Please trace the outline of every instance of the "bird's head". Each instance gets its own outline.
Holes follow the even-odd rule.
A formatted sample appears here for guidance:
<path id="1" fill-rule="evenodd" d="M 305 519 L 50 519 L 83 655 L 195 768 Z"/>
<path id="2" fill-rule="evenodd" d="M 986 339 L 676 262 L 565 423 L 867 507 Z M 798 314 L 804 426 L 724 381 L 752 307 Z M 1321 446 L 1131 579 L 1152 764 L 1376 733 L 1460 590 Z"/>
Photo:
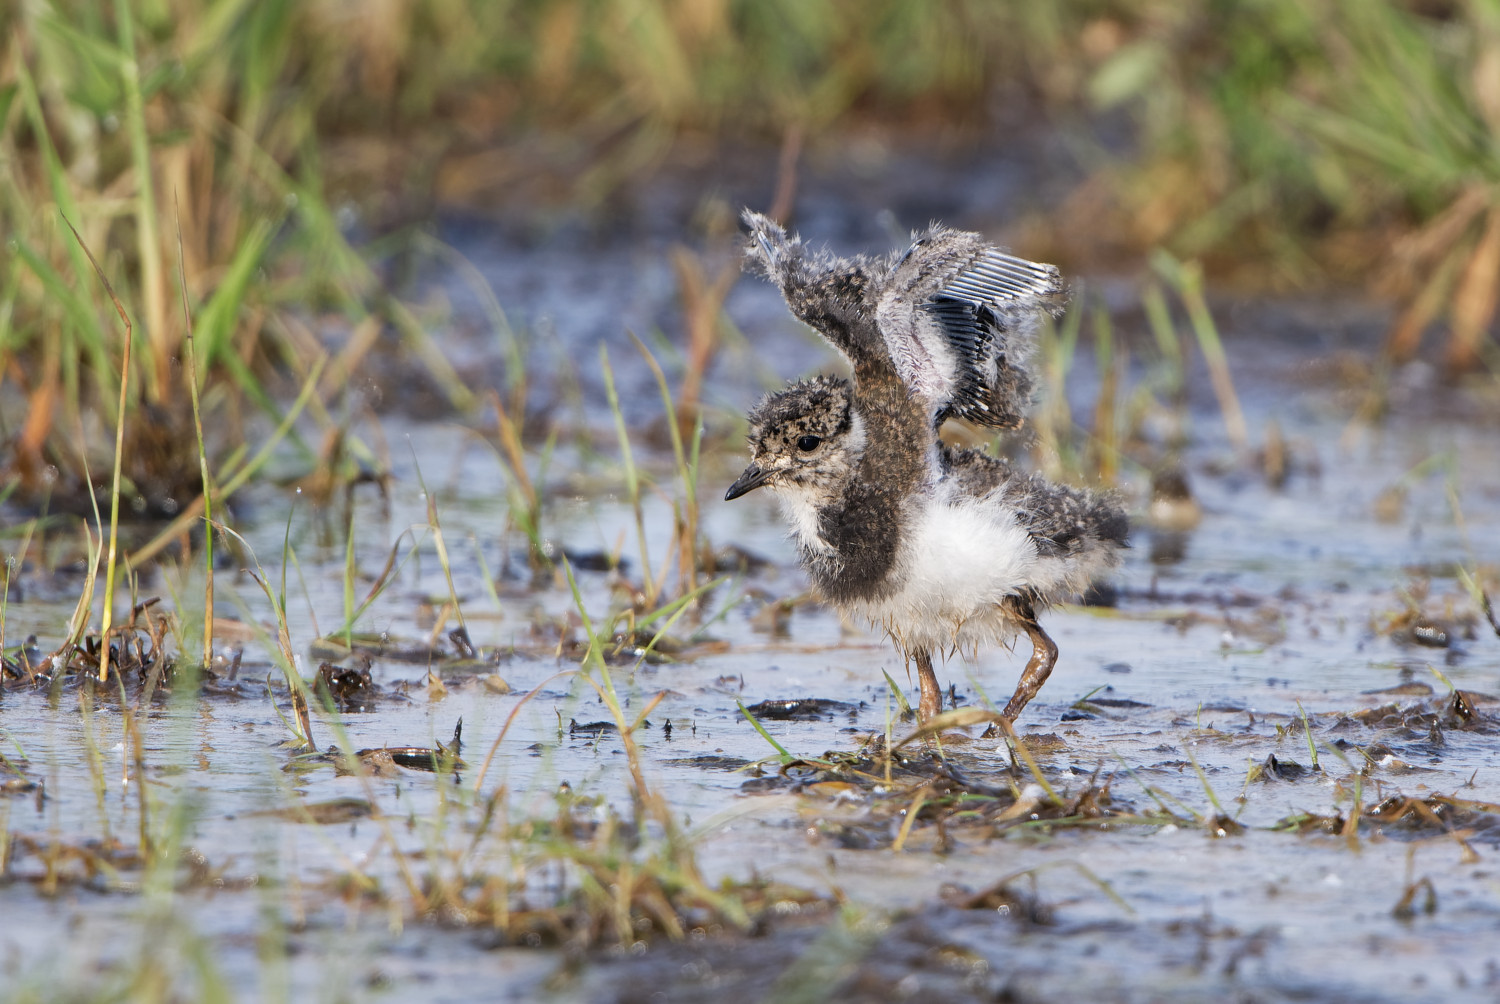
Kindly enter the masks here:
<path id="1" fill-rule="evenodd" d="M 866 441 L 861 420 L 852 407 L 851 389 L 847 380 L 824 376 L 798 382 L 762 401 L 750 414 L 749 444 L 753 461 L 726 492 L 726 502 L 763 486 L 781 495 L 800 496 L 815 505 L 834 500 L 854 474 Z"/>

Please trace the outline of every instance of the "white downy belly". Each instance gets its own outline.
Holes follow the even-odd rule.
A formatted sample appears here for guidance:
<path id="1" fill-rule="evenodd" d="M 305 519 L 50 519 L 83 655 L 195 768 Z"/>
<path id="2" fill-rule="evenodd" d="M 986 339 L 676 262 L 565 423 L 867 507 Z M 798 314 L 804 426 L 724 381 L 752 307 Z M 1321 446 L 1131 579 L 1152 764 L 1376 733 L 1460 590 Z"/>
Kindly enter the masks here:
<path id="1" fill-rule="evenodd" d="M 1004 642 L 1016 633 L 1000 606 L 1004 598 L 1031 584 L 1037 566 L 1037 549 L 1029 535 L 1017 524 L 1011 509 L 991 503 L 965 501 L 952 506 L 936 500 L 913 523 L 908 542 L 899 556 L 895 577 L 902 586 L 884 599 L 856 603 L 852 612 L 881 626 L 907 647 L 947 648 L 955 645 L 964 650 L 980 643 Z"/>

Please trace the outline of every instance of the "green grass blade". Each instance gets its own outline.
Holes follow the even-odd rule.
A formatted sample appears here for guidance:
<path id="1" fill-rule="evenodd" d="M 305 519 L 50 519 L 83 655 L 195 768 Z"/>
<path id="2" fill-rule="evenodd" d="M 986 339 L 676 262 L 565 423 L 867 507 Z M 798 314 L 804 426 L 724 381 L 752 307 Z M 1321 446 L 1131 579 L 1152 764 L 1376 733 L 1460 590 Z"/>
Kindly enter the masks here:
<path id="1" fill-rule="evenodd" d="M 773 738 L 743 703 L 737 699 L 736 704 L 741 714 L 777 753 L 783 764 L 791 763 L 797 759 L 793 756 L 778 742 Z"/>

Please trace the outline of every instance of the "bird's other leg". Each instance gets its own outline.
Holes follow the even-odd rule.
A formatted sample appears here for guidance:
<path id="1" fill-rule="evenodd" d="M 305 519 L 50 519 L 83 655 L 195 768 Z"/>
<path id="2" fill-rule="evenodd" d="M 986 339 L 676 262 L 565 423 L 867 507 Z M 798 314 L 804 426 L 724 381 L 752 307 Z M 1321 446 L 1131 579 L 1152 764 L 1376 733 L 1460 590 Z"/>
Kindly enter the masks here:
<path id="1" fill-rule="evenodd" d="M 1029 600 L 1017 597 L 1008 597 L 1006 602 L 1009 612 L 1023 628 L 1032 642 L 1033 652 L 1021 677 L 1015 692 L 1003 712 L 1006 718 L 1014 722 L 1028 703 L 1034 698 L 1049 676 L 1055 664 L 1058 654 L 1057 646 L 1037 622 L 1032 604 Z"/>
<path id="2" fill-rule="evenodd" d="M 925 723 L 941 712 L 942 702 L 941 690 L 933 669 L 930 652 L 924 648 L 920 648 L 915 651 L 914 656 L 917 664 L 920 693 L 918 709 L 918 719 L 920 723 Z"/>

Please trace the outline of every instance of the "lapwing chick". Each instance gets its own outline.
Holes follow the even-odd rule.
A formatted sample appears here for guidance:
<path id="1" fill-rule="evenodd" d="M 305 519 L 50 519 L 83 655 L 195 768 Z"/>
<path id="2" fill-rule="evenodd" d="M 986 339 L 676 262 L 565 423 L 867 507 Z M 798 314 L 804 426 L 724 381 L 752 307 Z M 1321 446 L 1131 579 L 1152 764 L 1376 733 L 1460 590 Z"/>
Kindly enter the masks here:
<path id="1" fill-rule="evenodd" d="M 993 428 L 1018 428 L 1030 401 L 1032 378 L 1026 363 L 1040 317 L 1060 311 L 1066 296 L 1057 268 L 1012 257 L 973 234 L 933 225 L 900 256 L 841 258 L 813 250 L 764 215 L 747 212 L 747 265 L 776 283 L 794 314 L 825 337 L 850 362 L 853 380 L 824 376 L 797 382 L 761 402 L 749 415 L 751 463 L 725 494 L 730 501 L 762 486 L 778 498 L 816 593 L 846 616 L 881 627 L 917 667 L 920 687 L 919 716 L 924 722 L 941 711 L 941 691 L 931 662 L 934 651 L 976 654 L 980 646 L 1029 637 L 1033 651 L 1003 714 L 1014 721 L 1045 682 L 1057 659 L 1057 647 L 1037 621 L 1038 611 L 1087 587 L 1118 564 L 1129 527 L 1114 496 L 1050 483 L 986 453 L 944 445 L 937 431 L 950 416 Z"/>

